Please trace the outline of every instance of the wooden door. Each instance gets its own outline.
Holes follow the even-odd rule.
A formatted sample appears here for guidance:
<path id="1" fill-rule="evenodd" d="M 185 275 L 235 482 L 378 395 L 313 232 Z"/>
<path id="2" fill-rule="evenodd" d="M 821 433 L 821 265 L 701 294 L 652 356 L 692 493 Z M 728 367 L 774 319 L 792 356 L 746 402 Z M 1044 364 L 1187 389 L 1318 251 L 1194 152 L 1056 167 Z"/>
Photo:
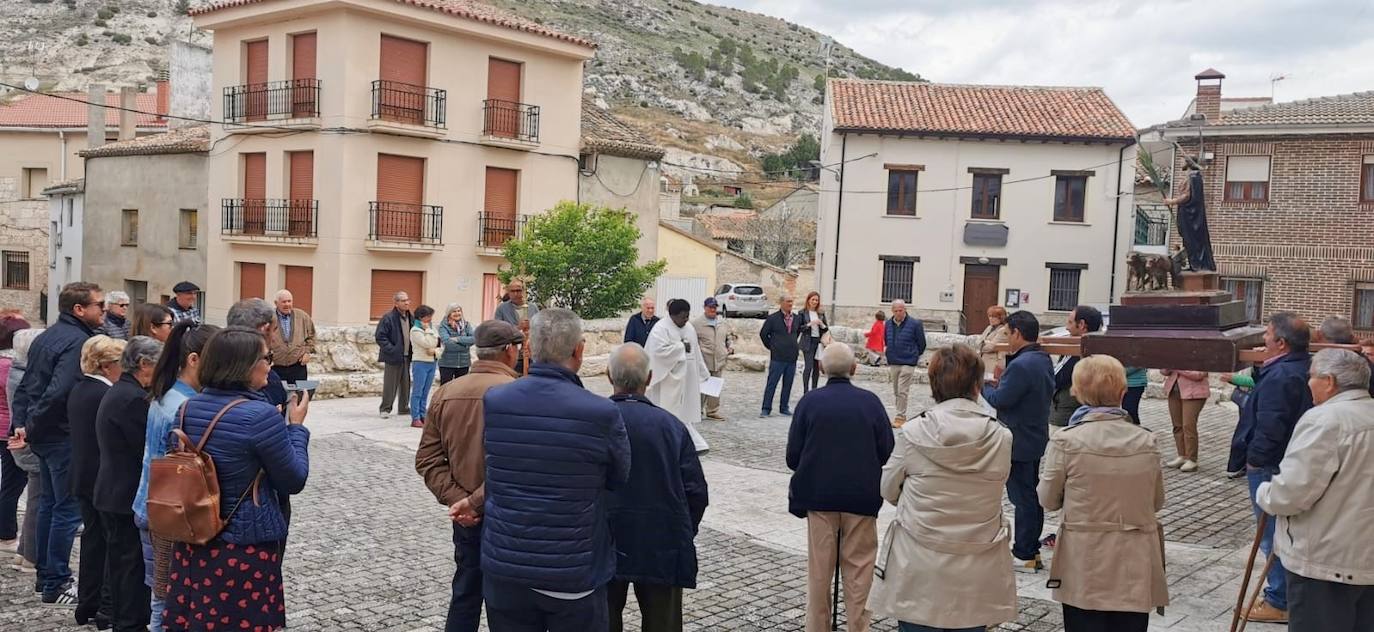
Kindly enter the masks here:
<path id="1" fill-rule="evenodd" d="M 381 91 L 376 97 L 380 106 L 378 114 L 385 119 L 412 124 L 424 124 L 426 109 L 425 87 L 427 80 L 427 43 L 382 34 L 380 48 L 379 78 L 382 82 Z"/>
<path id="2" fill-rule="evenodd" d="M 519 104 L 521 100 L 522 64 L 514 62 L 490 57 L 489 64 L 487 97 L 489 101 L 486 113 L 486 130 L 489 135 L 513 138 L 517 136 L 521 127 Z"/>
<path id="3" fill-rule="evenodd" d="M 405 291 L 411 300 L 412 310 L 423 303 L 423 272 L 414 271 L 375 270 L 371 271 L 370 318 L 378 321 L 385 313 L 393 308 L 393 296 L 398 291 Z"/>
<path id="4" fill-rule="evenodd" d="M 301 309 L 308 313 L 313 315 L 313 268 L 306 266 L 284 266 L 284 288 L 292 293 L 295 308 Z"/>
<path id="5" fill-rule="evenodd" d="M 268 94 L 266 85 L 268 81 L 268 40 L 260 40 L 246 43 L 245 48 L 245 82 L 247 86 L 247 119 L 251 121 L 262 120 L 266 118 L 268 110 Z"/>
<path id="6" fill-rule="evenodd" d="M 265 264 L 261 263 L 239 262 L 239 295 L 238 300 L 244 300 L 252 298 L 263 298 L 265 294 Z"/>
<path id="7" fill-rule="evenodd" d="M 289 152 L 290 181 L 289 188 L 289 215 L 288 226 L 289 234 L 293 236 L 311 236 L 315 234 L 314 226 L 313 179 L 313 151 L 308 151 Z"/>
<path id="8" fill-rule="evenodd" d="M 383 154 L 378 154 L 377 193 L 378 211 L 375 219 L 377 236 L 395 239 L 420 240 L 422 233 L 423 220 L 424 178 L 425 159 L 421 158 Z"/>
<path id="9" fill-rule="evenodd" d="M 965 317 L 966 329 L 964 333 L 973 334 L 981 333 L 989 324 L 986 313 L 989 308 L 999 303 L 1000 267 L 991 265 L 970 265 L 965 265 L 965 272 L 963 294 L 963 312 Z"/>
<path id="10" fill-rule="evenodd" d="M 483 244 L 488 247 L 501 247 L 509 239 L 515 236 L 517 227 L 518 191 L 519 171 L 493 167 L 486 167 L 484 202 L 485 221 L 483 227 Z"/>
<path id="11" fill-rule="evenodd" d="M 244 234 L 259 235 L 264 234 L 267 226 L 266 183 L 266 153 L 245 153 L 243 157 L 243 223 Z"/>
<path id="12" fill-rule="evenodd" d="M 292 35 L 292 115 L 296 118 L 302 118 L 318 116 L 318 109 L 316 88 L 317 70 L 317 34 L 312 32 Z"/>
<path id="13" fill-rule="evenodd" d="M 494 312 L 500 303 L 503 290 L 502 286 L 497 275 L 490 273 L 483 273 L 481 313 L 482 321 L 491 320 L 494 316 Z"/>

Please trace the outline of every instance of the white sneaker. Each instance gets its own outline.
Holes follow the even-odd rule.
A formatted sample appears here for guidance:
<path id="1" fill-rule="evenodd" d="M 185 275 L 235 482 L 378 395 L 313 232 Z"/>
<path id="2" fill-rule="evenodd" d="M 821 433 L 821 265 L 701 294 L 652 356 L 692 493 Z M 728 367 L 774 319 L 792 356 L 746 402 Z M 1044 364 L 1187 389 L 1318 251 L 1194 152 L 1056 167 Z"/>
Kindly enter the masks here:
<path id="1" fill-rule="evenodd" d="M 1183 472 L 1196 472 L 1199 467 L 1197 463 L 1191 460 L 1186 460 L 1179 469 Z"/>
<path id="2" fill-rule="evenodd" d="M 379 412 L 379 417 L 385 419 L 390 417 L 392 413 L 388 412 Z"/>
<path id="3" fill-rule="evenodd" d="M 0 552 L 8 552 L 12 553 L 17 551 L 18 545 L 18 539 L 11 539 L 9 540 L 0 540 Z"/>
<path id="4" fill-rule="evenodd" d="M 1181 456 L 1173 459 L 1165 464 L 1165 467 L 1170 468 L 1178 468 L 1186 463 L 1188 460 Z"/>

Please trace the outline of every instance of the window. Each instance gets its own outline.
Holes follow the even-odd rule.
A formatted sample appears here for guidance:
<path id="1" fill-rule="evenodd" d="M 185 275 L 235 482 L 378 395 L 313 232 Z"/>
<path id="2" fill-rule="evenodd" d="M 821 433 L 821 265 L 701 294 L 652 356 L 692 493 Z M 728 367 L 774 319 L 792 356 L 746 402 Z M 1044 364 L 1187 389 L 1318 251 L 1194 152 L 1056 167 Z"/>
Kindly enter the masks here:
<path id="1" fill-rule="evenodd" d="M 1221 284 L 1222 289 L 1231 293 L 1235 300 L 1241 300 L 1245 302 L 1247 318 L 1251 323 L 1261 323 L 1263 311 L 1263 281 L 1255 278 L 1223 278 Z"/>
<path id="2" fill-rule="evenodd" d="M 69 228 L 73 226 L 74 218 L 74 199 L 68 195 L 63 201 L 66 217 L 66 224 Z"/>
<path id="3" fill-rule="evenodd" d="M 42 192 L 48 185 L 46 168 L 25 168 L 23 171 L 23 197 L 27 199 L 37 199 L 42 197 Z"/>
<path id="4" fill-rule="evenodd" d="M 1081 268 L 1061 267 L 1051 267 L 1050 276 L 1048 310 L 1053 311 L 1068 312 L 1073 310 L 1079 303 L 1079 296 Z"/>
<path id="5" fill-rule="evenodd" d="M 1000 192 L 1002 181 L 1002 174 L 980 173 L 973 174 L 972 203 L 971 217 L 975 219 L 999 219 L 1000 213 Z"/>
<path id="6" fill-rule="evenodd" d="M 911 302 L 914 282 L 914 269 L 915 259 L 910 257 L 881 257 L 883 271 L 882 275 L 881 296 L 881 302 L 889 303 L 895 300 Z"/>
<path id="7" fill-rule="evenodd" d="M 1360 200 L 1363 202 L 1374 203 L 1374 155 L 1363 156 L 1363 162 L 1361 172 L 1361 189 Z"/>
<path id="8" fill-rule="evenodd" d="M 912 216 L 916 215 L 917 170 L 889 170 L 887 211 L 887 215 Z"/>
<path id="9" fill-rule="evenodd" d="M 1075 175 L 1059 175 L 1056 182 L 1054 213 L 1053 220 L 1059 222 L 1083 222 L 1085 218 L 1084 212 L 1087 176 Z"/>
<path id="10" fill-rule="evenodd" d="M 129 295 L 131 304 L 141 304 L 147 302 L 147 282 L 135 280 L 125 279 L 124 284 L 125 292 Z"/>
<path id="11" fill-rule="evenodd" d="M 745 253 L 746 246 L 744 241 L 737 239 L 729 239 L 727 242 L 727 249 L 732 252 L 740 253 L 741 254 Z"/>
<path id="12" fill-rule="evenodd" d="M 1231 156 L 1227 158 L 1224 201 L 1248 202 L 1253 201 L 1268 201 L 1268 196 L 1270 169 L 1270 156 Z"/>
<path id="13" fill-rule="evenodd" d="M 134 209 L 125 209 L 122 211 L 121 232 L 121 246 L 138 246 L 138 210 Z"/>
<path id="14" fill-rule="evenodd" d="M 179 245 L 180 249 L 189 249 L 193 250 L 197 248 L 198 240 L 198 209 L 180 209 Z"/>
<path id="15" fill-rule="evenodd" d="M 1354 315 L 1352 322 L 1355 329 L 1366 330 L 1374 329 L 1374 284 L 1360 284 L 1356 286 L 1354 300 Z"/>
<path id="16" fill-rule="evenodd" d="M 16 251 L 3 251 L 3 289 L 26 290 L 30 289 L 29 253 Z"/>

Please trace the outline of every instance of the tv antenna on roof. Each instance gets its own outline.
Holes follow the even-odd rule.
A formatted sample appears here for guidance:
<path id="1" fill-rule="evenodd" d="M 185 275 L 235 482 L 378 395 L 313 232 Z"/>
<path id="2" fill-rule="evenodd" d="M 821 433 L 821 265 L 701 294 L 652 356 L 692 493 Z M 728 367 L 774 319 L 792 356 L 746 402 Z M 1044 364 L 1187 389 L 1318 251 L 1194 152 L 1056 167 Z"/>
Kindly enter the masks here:
<path id="1" fill-rule="evenodd" d="M 1275 87 L 1278 82 L 1285 80 L 1288 78 L 1286 74 L 1275 74 L 1270 77 L 1271 87 L 1271 93 L 1270 97 L 1272 102 L 1274 98 L 1275 94 Z"/>

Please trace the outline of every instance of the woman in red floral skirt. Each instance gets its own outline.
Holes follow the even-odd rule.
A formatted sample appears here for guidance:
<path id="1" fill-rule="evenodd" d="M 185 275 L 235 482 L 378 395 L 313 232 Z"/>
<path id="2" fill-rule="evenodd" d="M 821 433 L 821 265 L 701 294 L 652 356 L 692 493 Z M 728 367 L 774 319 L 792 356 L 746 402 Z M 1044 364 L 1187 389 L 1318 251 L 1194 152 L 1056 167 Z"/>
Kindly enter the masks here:
<path id="1" fill-rule="evenodd" d="M 203 449 L 214 459 L 221 491 L 221 512 L 227 519 L 225 531 L 205 545 L 176 544 L 170 569 L 163 625 L 168 632 L 228 630 L 271 632 L 286 625 L 281 553 L 287 534 L 287 521 L 277 494 L 297 494 L 303 489 L 308 475 L 308 430 L 302 425 L 308 410 L 308 397 L 292 401 L 284 424 L 282 414 L 258 392 L 266 385 L 271 362 L 265 339 L 257 330 L 231 326 L 214 335 L 207 343 L 198 374 L 203 391 L 187 401 L 182 410 L 182 428 L 191 441 L 199 441 L 218 416 Z"/>

